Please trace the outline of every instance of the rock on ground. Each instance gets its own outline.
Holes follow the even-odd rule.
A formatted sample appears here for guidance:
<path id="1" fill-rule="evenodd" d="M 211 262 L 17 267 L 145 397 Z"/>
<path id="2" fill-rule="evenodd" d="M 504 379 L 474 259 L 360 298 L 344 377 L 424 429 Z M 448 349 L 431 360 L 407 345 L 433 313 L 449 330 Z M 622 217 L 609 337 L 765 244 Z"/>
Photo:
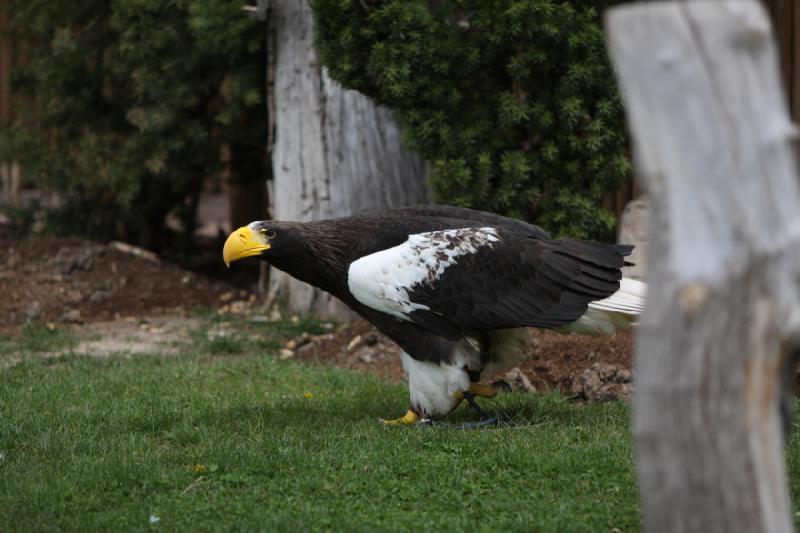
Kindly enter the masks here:
<path id="1" fill-rule="evenodd" d="M 595 363 L 589 368 L 583 371 L 573 385 L 572 393 L 582 399 L 589 401 L 602 401 L 614 399 L 630 399 L 633 390 L 631 370 L 606 363 Z"/>

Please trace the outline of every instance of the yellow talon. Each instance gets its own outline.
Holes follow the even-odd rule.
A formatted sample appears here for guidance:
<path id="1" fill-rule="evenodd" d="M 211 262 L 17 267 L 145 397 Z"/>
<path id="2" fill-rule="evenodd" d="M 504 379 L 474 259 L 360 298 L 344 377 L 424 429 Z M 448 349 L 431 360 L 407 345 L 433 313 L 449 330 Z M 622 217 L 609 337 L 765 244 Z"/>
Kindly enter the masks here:
<path id="1" fill-rule="evenodd" d="M 470 383 L 469 388 L 469 392 L 476 396 L 487 398 L 494 398 L 497 394 L 497 390 L 490 386 L 477 383 Z"/>
<path id="2" fill-rule="evenodd" d="M 381 419 L 384 425 L 391 426 L 408 425 L 412 425 L 418 422 L 420 418 L 418 414 L 409 409 L 406 414 L 402 417 L 394 419 Z"/>
<path id="3" fill-rule="evenodd" d="M 471 382 L 469 386 L 468 391 L 474 396 L 489 398 L 494 398 L 497 394 L 497 390 L 490 386 Z M 464 395 L 463 391 L 455 391 L 452 396 L 457 403 L 456 405 L 464 399 Z"/>
<path id="4" fill-rule="evenodd" d="M 497 395 L 497 390 L 490 386 L 480 384 L 471 382 L 467 391 L 476 397 L 493 398 Z M 451 409 L 455 409 L 465 398 L 464 395 L 464 391 L 457 391 L 452 394 L 455 403 Z"/>
<path id="5" fill-rule="evenodd" d="M 388 426 L 414 425 L 420 421 L 420 415 L 409 409 L 403 417 L 392 419 L 381 419 L 382 424 Z M 487 398 L 494 398 L 497 394 L 497 390 L 487 385 L 483 385 L 476 383 L 470 383 L 468 390 L 472 395 Z M 458 405 L 464 398 L 464 391 L 456 391 L 452 395 L 456 403 L 454 407 Z"/>

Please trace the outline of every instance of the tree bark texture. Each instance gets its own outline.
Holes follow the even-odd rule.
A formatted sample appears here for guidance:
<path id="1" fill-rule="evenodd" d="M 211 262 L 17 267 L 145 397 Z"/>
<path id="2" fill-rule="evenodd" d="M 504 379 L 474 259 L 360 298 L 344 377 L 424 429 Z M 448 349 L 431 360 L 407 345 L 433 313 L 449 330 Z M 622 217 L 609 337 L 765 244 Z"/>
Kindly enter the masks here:
<path id="1" fill-rule="evenodd" d="M 274 218 L 281 220 L 310 220 L 345 216 L 364 211 L 423 202 L 429 197 L 426 184 L 427 166 L 420 158 L 403 147 L 398 125 L 391 110 L 377 106 L 359 92 L 344 89 L 329 77 L 319 63 L 313 44 L 314 32 L 311 10 L 306 0 L 274 0 L 270 6 L 275 47 L 274 102 L 276 134 L 272 155 L 274 171 Z M 270 281 L 272 291 L 278 290 L 293 311 L 314 313 L 325 318 L 346 319 L 351 316 L 344 306 L 331 296 L 273 270 Z"/>
<path id="2" fill-rule="evenodd" d="M 635 165 L 652 202 L 648 301 L 637 336 L 635 364 L 634 429 L 637 468 L 645 529 L 649 531 L 791 532 L 792 528 L 784 453 L 782 382 L 793 370 L 790 357 L 800 318 L 798 283 L 800 279 L 800 194 L 793 143 L 796 135 L 782 90 L 776 51 L 769 20 L 759 2 L 744 0 L 663 2 L 612 8 L 606 19 L 612 58 L 620 81 L 634 143 Z"/>

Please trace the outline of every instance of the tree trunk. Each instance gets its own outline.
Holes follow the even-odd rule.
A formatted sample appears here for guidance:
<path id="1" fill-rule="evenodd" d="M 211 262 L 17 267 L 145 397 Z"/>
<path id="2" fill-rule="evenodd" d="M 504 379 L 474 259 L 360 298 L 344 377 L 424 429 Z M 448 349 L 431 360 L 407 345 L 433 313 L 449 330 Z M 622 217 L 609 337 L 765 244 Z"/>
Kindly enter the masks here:
<path id="1" fill-rule="evenodd" d="M 0 0 L 0 127 L 10 124 L 13 116 L 11 96 L 11 69 L 14 63 L 13 44 L 9 35 L 10 29 L 10 11 L 7 0 Z M 5 203 L 16 206 L 20 206 L 21 174 L 20 166 L 14 162 L 0 160 L 0 203 Z"/>
<path id="2" fill-rule="evenodd" d="M 612 9 L 607 19 L 610 47 L 625 100 L 634 141 L 636 167 L 652 202 L 648 300 L 638 333 L 635 364 L 634 431 L 638 477 L 646 531 L 792 531 L 782 428 L 782 386 L 791 382 L 790 341 L 796 338 L 800 316 L 798 293 L 800 237 L 800 194 L 792 141 L 796 136 L 781 89 L 777 57 L 767 16 L 758 1 L 738 0 L 655 3 Z"/>
<path id="3" fill-rule="evenodd" d="M 313 44 L 314 35 L 311 9 L 306 1 L 274 0 L 270 6 L 274 36 L 275 72 L 274 76 L 275 142 L 272 152 L 274 176 L 274 218 L 281 220 L 309 220 L 345 216 L 363 211 L 420 202 L 428 199 L 425 163 L 403 147 L 397 123 L 389 110 L 376 106 L 361 93 L 344 89 L 329 77 L 318 61 Z M 341 303 L 329 295 L 273 270 L 270 281 L 272 291 L 277 289 L 294 312 L 312 312 L 322 317 L 343 320 L 352 316 Z"/>

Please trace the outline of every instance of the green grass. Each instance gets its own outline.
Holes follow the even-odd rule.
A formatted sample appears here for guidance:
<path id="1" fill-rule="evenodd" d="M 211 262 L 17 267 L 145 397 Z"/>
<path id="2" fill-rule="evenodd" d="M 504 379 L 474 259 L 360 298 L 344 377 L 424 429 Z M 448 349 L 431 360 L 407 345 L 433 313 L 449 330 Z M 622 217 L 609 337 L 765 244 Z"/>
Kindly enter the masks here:
<path id="1" fill-rule="evenodd" d="M 66 351 L 77 346 L 77 336 L 70 331 L 62 327 L 48 326 L 38 322 L 31 322 L 23 326 L 16 337 L 0 333 L 0 355 L 6 355 L 16 353 L 26 353 L 31 352 L 35 353 L 46 352 Z"/>
<path id="2" fill-rule="evenodd" d="M 221 316 L 215 313 L 203 313 L 198 315 L 208 324 L 191 332 L 194 351 L 216 355 L 231 355 L 254 351 L 273 352 L 281 348 L 286 340 L 299 336 L 304 333 L 313 335 L 329 332 L 332 325 L 328 324 L 329 328 L 323 327 L 323 323 L 313 317 L 294 317 L 294 320 L 287 320 L 277 323 L 254 322 L 245 317 L 239 317 Z M 224 335 L 215 334 L 215 327 L 217 333 L 224 331 Z M 228 327 L 222 329 L 223 324 Z M 210 331 L 208 326 L 213 326 Z"/>
<path id="3" fill-rule="evenodd" d="M 27 356 L 20 363 L 0 370 L 0 531 L 127 530 L 162 529 L 170 530 L 363 531 L 405 530 L 534 531 L 634 531 L 639 529 L 628 407 L 621 403 L 574 405 L 555 395 L 508 394 L 483 404 L 507 414 L 511 422 L 498 428 L 466 431 L 443 427 L 387 428 L 376 423 L 379 416 L 401 415 L 408 401 L 405 386 L 342 370 L 283 361 L 263 355 L 213 355 L 194 346 L 181 356 L 93 359 L 73 354 L 64 358 Z M 797 494 L 800 450 L 794 437 L 789 454 L 793 494 Z M 473 417 L 463 408 L 449 419 L 455 422 Z M 159 517 L 157 524 L 149 524 L 150 515 Z"/>
<path id="4" fill-rule="evenodd" d="M 0 374 L 0 530 L 148 529 L 150 514 L 160 517 L 157 526 L 173 530 L 261 529 L 287 531 L 331 529 L 346 530 L 472 529 L 581 530 L 637 529 L 639 521 L 632 472 L 632 454 L 628 434 L 628 409 L 622 404 L 574 406 L 555 396 L 507 395 L 491 405 L 514 416 L 513 423 L 500 429 L 465 431 L 442 428 L 382 428 L 376 421 L 379 416 L 401 415 L 408 398 L 404 387 L 345 371 L 278 361 L 268 356 L 216 357 L 190 355 L 173 358 L 95 359 L 72 357 L 63 361 L 30 358 Z"/>

